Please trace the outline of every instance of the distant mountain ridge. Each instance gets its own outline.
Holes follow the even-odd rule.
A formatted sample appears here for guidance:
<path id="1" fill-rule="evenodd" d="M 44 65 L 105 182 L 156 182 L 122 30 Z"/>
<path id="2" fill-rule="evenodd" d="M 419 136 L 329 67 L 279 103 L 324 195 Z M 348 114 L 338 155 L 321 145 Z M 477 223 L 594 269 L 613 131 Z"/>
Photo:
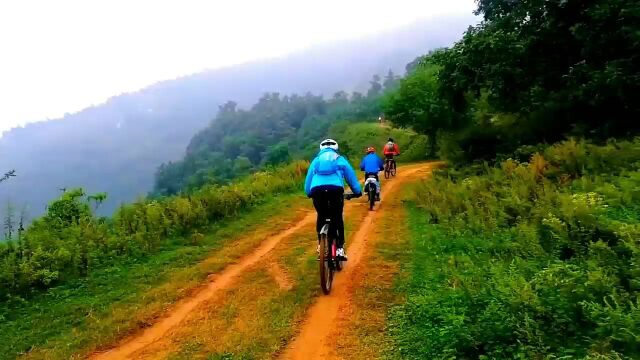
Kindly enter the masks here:
<path id="1" fill-rule="evenodd" d="M 351 91 L 365 89 L 372 74 L 384 74 L 390 69 L 397 73 L 403 74 L 405 64 L 431 49 L 451 45 L 476 18 L 471 15 L 445 18 L 415 24 L 379 35 L 312 48 L 289 56 L 206 71 L 172 80 L 162 81 L 137 92 L 115 96 L 103 104 L 91 107 L 56 120 L 34 123 L 5 132 L 0 139 L 0 170 L 15 169 L 18 176 L 0 185 L 0 214 L 9 200 L 19 207 L 26 205 L 31 216 L 40 215 L 47 203 L 58 195 L 61 188 L 83 187 L 89 192 L 108 192 L 108 199 L 101 208 L 102 213 L 107 214 L 120 204 L 145 194 L 152 189 L 154 174 L 161 163 L 181 159 L 192 136 L 214 118 L 219 106 L 228 100 L 235 100 L 241 108 L 251 106 L 264 92 L 273 91 L 285 94 L 309 92 L 329 96 L 339 90 Z"/>

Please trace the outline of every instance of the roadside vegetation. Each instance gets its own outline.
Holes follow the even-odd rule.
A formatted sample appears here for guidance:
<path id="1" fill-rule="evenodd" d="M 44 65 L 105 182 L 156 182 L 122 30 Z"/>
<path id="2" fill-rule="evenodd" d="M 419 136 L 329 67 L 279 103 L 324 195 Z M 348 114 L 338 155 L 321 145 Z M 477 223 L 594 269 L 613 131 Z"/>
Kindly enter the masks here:
<path id="1" fill-rule="evenodd" d="M 30 359 L 67 359 L 76 354 L 111 345 L 126 335 L 148 326 L 158 317 L 162 315 L 168 306 L 189 294 L 204 283 L 209 275 L 220 271 L 260 244 L 266 237 L 306 215 L 307 199 L 297 194 L 265 197 L 262 203 L 234 217 L 222 220 L 202 231 L 197 243 L 192 243 L 190 237 L 175 237 L 162 242 L 154 252 L 138 257 L 121 257 L 113 260 L 112 264 L 91 271 L 87 277 L 73 279 L 27 299 L 12 297 L 12 302 L 1 306 L 0 359 L 12 359 L 21 354 Z"/>
<path id="2" fill-rule="evenodd" d="M 388 315 L 387 334 L 395 341 L 390 357 L 417 359 L 465 359 L 640 358 L 639 268 L 640 230 L 640 142 L 638 138 L 640 107 L 640 3 L 631 0 L 585 1 L 543 1 L 478 0 L 477 13 L 483 21 L 468 29 L 456 45 L 426 54 L 392 92 L 385 96 L 382 107 L 386 117 L 397 126 L 410 128 L 429 137 L 430 153 L 448 161 L 450 168 L 417 188 L 410 211 L 411 247 L 410 277 L 398 289 L 408 298 L 405 304 L 394 306 Z"/>
<path id="3" fill-rule="evenodd" d="M 633 141 L 613 141 L 603 146 L 572 140 L 562 142 L 530 155 L 528 163 L 508 158 L 495 166 L 443 171 L 417 188 L 410 211 L 412 261 L 408 267 L 410 276 L 401 290 L 407 294 L 406 302 L 393 308 L 388 317 L 389 333 L 395 341 L 396 357 L 409 359 L 440 358 L 637 358 L 640 354 L 640 282 L 640 138 Z"/>

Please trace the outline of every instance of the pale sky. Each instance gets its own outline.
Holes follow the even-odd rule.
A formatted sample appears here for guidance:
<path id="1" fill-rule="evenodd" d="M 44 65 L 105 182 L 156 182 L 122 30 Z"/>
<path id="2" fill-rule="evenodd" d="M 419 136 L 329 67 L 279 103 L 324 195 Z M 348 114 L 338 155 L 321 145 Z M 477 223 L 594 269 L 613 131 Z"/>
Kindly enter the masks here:
<path id="1" fill-rule="evenodd" d="M 184 0 L 173 1 L 151 0 L 0 0 L 0 132 L 28 122 L 58 117 L 104 101 L 111 96 L 139 89 L 161 80 L 170 79 L 208 69 L 264 58 L 284 55 L 313 45 L 372 34 L 423 19 L 450 14 L 470 14 L 475 8 L 474 0 L 328 0 L 319 1 L 291 0 L 216 0 L 206 1 Z"/>

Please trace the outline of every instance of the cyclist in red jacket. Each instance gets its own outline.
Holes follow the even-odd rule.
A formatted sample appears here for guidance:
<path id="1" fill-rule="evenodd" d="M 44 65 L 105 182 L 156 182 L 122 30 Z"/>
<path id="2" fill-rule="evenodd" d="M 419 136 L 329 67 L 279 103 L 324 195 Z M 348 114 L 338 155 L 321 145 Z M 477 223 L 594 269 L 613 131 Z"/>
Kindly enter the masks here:
<path id="1" fill-rule="evenodd" d="M 391 167 L 395 168 L 396 164 L 395 163 L 394 157 L 400 154 L 399 146 L 393 142 L 393 140 L 390 136 L 387 143 L 384 146 L 383 152 L 385 157 L 385 161 L 384 165 L 385 171 Z"/>
<path id="2" fill-rule="evenodd" d="M 384 154 L 386 159 L 393 159 L 394 157 L 395 156 L 400 155 L 400 151 L 398 145 L 394 143 L 393 139 L 390 137 L 384 147 Z"/>

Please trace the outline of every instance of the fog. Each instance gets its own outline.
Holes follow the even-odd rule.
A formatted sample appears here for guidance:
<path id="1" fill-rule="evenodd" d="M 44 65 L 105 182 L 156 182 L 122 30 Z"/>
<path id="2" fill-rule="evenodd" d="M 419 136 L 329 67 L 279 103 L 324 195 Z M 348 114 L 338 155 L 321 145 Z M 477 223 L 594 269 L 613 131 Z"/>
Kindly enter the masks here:
<path id="1" fill-rule="evenodd" d="M 0 139 L 0 169 L 15 169 L 18 176 L 0 185 L 0 204 L 2 209 L 9 200 L 17 207 L 27 206 L 31 217 L 42 214 L 47 203 L 59 195 L 62 188 L 83 187 L 89 192 L 108 192 L 108 199 L 99 211 L 103 214 L 110 214 L 120 203 L 133 200 L 151 190 L 154 174 L 161 163 L 181 158 L 191 137 L 214 117 L 220 104 L 228 100 L 235 100 L 242 108 L 251 105 L 265 91 L 275 91 L 283 94 L 311 92 L 330 96 L 337 91 L 364 90 L 373 74 L 385 75 L 390 68 L 397 74 L 403 74 L 405 65 L 416 57 L 436 48 L 452 44 L 475 19 L 472 15 L 443 17 L 415 24 L 372 36 L 314 47 L 287 56 L 211 70 L 155 84 L 140 91 L 117 96 L 98 106 L 94 106 L 56 120 L 31 124 L 8 132 Z"/>

